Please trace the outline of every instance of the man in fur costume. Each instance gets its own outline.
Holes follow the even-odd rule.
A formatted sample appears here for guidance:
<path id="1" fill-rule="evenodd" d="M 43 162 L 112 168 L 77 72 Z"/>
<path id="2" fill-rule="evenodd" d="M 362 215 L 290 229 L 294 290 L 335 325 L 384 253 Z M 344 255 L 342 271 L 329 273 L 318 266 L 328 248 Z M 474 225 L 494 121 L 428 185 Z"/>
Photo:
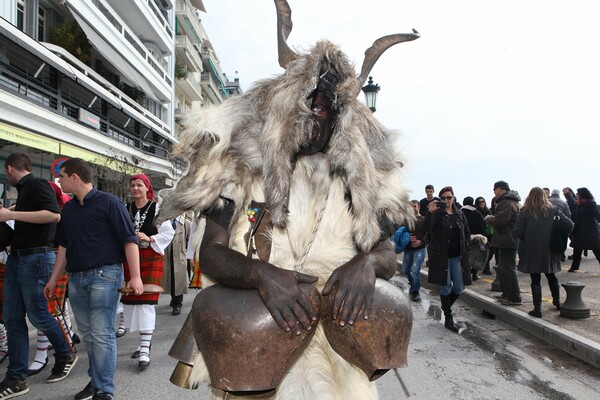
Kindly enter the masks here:
<path id="1" fill-rule="evenodd" d="M 279 27 L 280 63 L 287 71 L 281 76 L 257 82 L 250 90 L 215 107 L 202 109 L 186 119 L 187 129 L 174 153 L 189 162 L 189 169 L 173 189 L 161 192 L 162 206 L 158 220 L 165 220 L 191 209 L 202 212 L 206 217 L 200 257 L 207 288 L 214 282 L 229 288 L 251 290 L 259 296 L 280 336 L 299 337 L 311 332 L 305 345 L 270 397 L 276 399 L 376 399 L 376 387 L 364 371 L 335 352 L 325 334 L 322 321 L 327 318 L 341 328 L 351 329 L 371 316 L 378 278 L 389 280 L 396 270 L 396 259 L 391 240 L 391 221 L 411 225 L 414 218 L 406 190 L 400 184 L 402 163 L 393 146 L 394 135 L 377 121 L 370 110 L 356 99 L 365 77 L 379 55 L 390 45 L 417 38 L 418 34 L 396 35 L 392 41 L 377 41 L 371 49 L 371 59 L 358 79 L 347 57 L 332 43 L 320 40 L 306 55 L 292 53 L 285 43 L 291 29 L 290 11 L 285 1 L 277 1 Z M 211 377 L 213 387 L 219 387 L 213 376 L 206 353 L 215 350 L 210 346 L 195 357 L 190 387 Z M 306 287 L 317 290 L 328 305 L 323 314 L 307 292 Z M 409 334 L 413 316 L 408 308 L 403 320 Z M 188 321 L 211 314 L 192 310 Z M 195 325 L 208 325 L 193 320 L 196 342 L 200 336 Z M 259 374 L 266 365 L 255 365 L 253 369 Z M 215 390 L 215 398 L 221 398 L 222 392 Z M 240 360 L 253 355 L 238 354 Z M 195 301 L 209 293 L 209 287 Z M 239 360 L 230 360 L 233 369 Z M 269 347 L 278 346 L 269 339 Z"/>

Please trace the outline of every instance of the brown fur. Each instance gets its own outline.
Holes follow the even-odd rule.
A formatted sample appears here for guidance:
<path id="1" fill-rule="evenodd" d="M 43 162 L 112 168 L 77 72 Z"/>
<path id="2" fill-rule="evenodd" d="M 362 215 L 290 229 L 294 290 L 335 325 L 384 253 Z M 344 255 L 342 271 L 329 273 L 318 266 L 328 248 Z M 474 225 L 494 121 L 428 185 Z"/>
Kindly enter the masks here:
<path id="1" fill-rule="evenodd" d="M 316 86 L 320 71 L 331 70 L 341 79 L 336 91 L 339 114 L 326 154 L 332 173 L 342 178 L 350 202 L 349 206 L 353 216 L 353 236 L 358 249 L 369 250 L 380 238 L 378 218 L 384 211 L 394 222 L 411 224 L 414 218 L 405 190 L 395 190 L 392 198 L 386 194 L 386 185 L 381 184 L 400 177 L 401 161 L 392 144 L 393 133 L 381 125 L 366 106 L 356 99 L 357 80 L 354 68 L 338 47 L 327 41 L 320 41 L 306 54 L 291 62 L 283 75 L 257 82 L 250 90 L 215 107 L 203 109 L 187 118 L 187 128 L 182 136 L 180 145 L 173 149 L 173 154 L 189 163 L 188 169 L 173 189 L 161 192 L 163 203 L 158 220 L 163 221 L 181 214 L 190 208 L 201 212 L 216 203 L 220 195 L 234 199 L 239 214 L 250 201 L 251 186 L 256 182 L 264 182 L 263 188 L 273 224 L 279 228 L 285 228 L 288 216 L 287 204 L 291 178 L 297 152 L 310 131 L 311 116 L 309 96 Z"/>

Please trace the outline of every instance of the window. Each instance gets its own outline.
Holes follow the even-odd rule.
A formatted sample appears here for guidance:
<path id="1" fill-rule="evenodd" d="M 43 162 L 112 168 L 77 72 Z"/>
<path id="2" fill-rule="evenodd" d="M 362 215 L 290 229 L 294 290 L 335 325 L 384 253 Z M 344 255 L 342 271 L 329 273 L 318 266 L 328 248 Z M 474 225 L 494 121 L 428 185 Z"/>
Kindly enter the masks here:
<path id="1" fill-rule="evenodd" d="M 17 18 L 16 22 L 17 24 L 17 28 L 22 31 L 24 31 L 25 11 L 25 4 L 24 0 L 18 0 L 17 3 Z"/>
<path id="2" fill-rule="evenodd" d="M 46 11 L 41 5 L 38 9 L 38 41 L 45 41 L 46 25 Z"/>

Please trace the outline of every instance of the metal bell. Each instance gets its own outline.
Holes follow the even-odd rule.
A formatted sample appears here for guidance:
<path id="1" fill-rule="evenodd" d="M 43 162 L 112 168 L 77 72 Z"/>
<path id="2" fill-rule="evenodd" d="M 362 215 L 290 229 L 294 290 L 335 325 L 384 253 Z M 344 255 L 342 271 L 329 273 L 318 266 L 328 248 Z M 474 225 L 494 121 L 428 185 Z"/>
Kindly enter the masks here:
<path id="1" fill-rule="evenodd" d="M 168 354 L 179 361 L 170 378 L 170 381 L 177 386 L 188 389 L 196 389 L 189 384 L 189 378 L 196 358 L 199 354 L 199 350 L 195 340 L 193 329 L 193 320 L 192 313 L 190 312 L 171 348 Z"/>

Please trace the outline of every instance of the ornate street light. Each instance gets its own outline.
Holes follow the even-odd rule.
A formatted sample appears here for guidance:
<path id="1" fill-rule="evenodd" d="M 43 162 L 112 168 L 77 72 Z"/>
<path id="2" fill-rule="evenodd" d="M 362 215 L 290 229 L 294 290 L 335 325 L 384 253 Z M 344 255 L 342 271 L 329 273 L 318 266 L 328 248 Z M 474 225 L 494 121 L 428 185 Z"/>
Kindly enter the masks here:
<path id="1" fill-rule="evenodd" d="M 379 85 L 373 83 L 372 76 L 369 76 L 368 84 L 362 88 L 363 93 L 364 91 L 365 97 L 366 105 L 370 108 L 372 112 L 376 112 L 376 106 L 377 94 L 380 89 Z"/>

